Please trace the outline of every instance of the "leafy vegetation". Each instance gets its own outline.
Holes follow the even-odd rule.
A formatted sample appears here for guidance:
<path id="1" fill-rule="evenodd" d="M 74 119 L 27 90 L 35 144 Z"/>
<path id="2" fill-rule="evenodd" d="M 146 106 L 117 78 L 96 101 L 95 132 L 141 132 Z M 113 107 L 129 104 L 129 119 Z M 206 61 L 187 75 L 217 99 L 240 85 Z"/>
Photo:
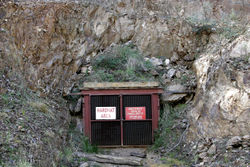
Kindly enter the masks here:
<path id="1" fill-rule="evenodd" d="M 154 69 L 154 67 L 150 61 L 146 61 L 137 49 L 130 45 L 131 46 L 121 45 L 120 45 L 110 48 L 97 56 L 92 60 L 91 64 L 93 67 L 93 72 L 88 76 L 86 78 L 87 81 L 109 82 L 122 81 L 145 81 L 154 80 L 154 78 L 151 74 L 146 72 Z"/>
<path id="2" fill-rule="evenodd" d="M 52 165 L 57 163 L 57 151 L 62 147 L 61 143 L 64 138 L 61 138 L 64 133 L 65 124 L 66 122 L 63 115 L 65 110 L 65 105 L 60 103 L 60 98 L 57 97 L 57 105 L 54 99 L 41 97 L 28 88 L 27 84 L 21 74 L 10 70 L 9 64 L 5 63 L 1 71 L 0 76 L 0 143 L 0 166 L 15 166 L 19 167 L 40 166 Z M 0 68 L 3 61 L 0 60 Z"/>
<path id="3" fill-rule="evenodd" d="M 100 151 L 97 146 L 91 144 L 86 136 L 83 135 L 80 131 L 75 129 L 75 125 L 72 123 L 71 122 L 68 132 L 68 139 L 67 145 L 64 150 L 60 153 L 60 161 L 59 165 L 62 166 L 69 166 L 75 163 L 86 161 L 87 159 L 74 156 L 73 153 L 78 151 L 82 152 L 91 153 L 97 153 Z"/>
<path id="4" fill-rule="evenodd" d="M 162 165 L 162 167 L 166 167 L 179 166 L 184 166 L 186 164 L 185 161 L 179 160 L 175 158 L 172 158 L 171 156 L 169 157 L 165 157 L 161 158 L 161 160 L 164 165 Z"/>
<path id="5" fill-rule="evenodd" d="M 185 154 L 180 154 L 180 152 L 183 152 L 182 147 L 182 143 L 178 143 L 182 134 L 186 132 L 185 131 L 182 127 L 178 127 L 180 121 L 183 117 L 185 110 L 187 106 L 186 104 L 179 104 L 175 106 L 171 106 L 170 104 L 165 104 L 160 114 L 159 128 L 155 136 L 155 141 L 151 148 L 152 150 L 156 150 L 160 151 L 160 153 L 168 157 L 164 159 L 165 163 L 171 166 L 173 162 L 175 165 L 182 164 L 182 165 L 188 163 L 186 160 L 188 158 L 183 155 Z"/>
<path id="6" fill-rule="evenodd" d="M 185 109 L 186 105 L 184 104 L 179 104 L 175 107 L 174 107 L 169 104 L 165 104 L 160 114 L 159 129 L 157 133 L 156 134 L 156 138 L 153 147 L 153 149 L 156 149 L 162 146 L 169 147 L 169 145 L 172 141 L 171 142 L 168 140 L 174 140 L 174 142 L 177 142 L 178 136 L 178 134 L 172 129 L 175 124 L 177 120 L 181 118 L 181 112 Z"/>

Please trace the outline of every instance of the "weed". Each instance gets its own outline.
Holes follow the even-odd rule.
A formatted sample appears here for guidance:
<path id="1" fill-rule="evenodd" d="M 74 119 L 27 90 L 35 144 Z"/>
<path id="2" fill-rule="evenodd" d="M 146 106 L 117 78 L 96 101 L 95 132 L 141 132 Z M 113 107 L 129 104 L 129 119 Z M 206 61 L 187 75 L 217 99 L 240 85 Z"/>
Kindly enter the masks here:
<path id="1" fill-rule="evenodd" d="M 83 152 L 92 153 L 97 153 L 98 151 L 98 147 L 94 145 L 91 145 L 88 138 L 84 136 L 82 138 L 82 143 L 81 147 Z"/>
<path id="2" fill-rule="evenodd" d="M 88 160 L 88 159 L 84 157 L 80 157 L 79 160 L 81 162 L 87 162 Z"/>
<path id="3" fill-rule="evenodd" d="M 18 167 L 32 167 L 32 164 L 28 162 L 25 160 L 22 159 L 18 161 L 17 166 Z"/>
<path id="4" fill-rule="evenodd" d="M 73 152 L 71 148 L 70 147 L 66 147 L 64 151 L 64 156 L 67 161 L 71 162 L 73 159 Z"/>
<path id="5" fill-rule="evenodd" d="M 183 84 L 187 83 L 189 79 L 187 75 L 183 75 L 180 80 L 182 84 Z"/>
<path id="6" fill-rule="evenodd" d="M 181 144 L 173 149 L 172 149 L 179 141 L 181 134 L 182 136 L 183 130 L 179 129 L 180 128 L 175 128 L 175 126 L 182 117 L 183 119 L 183 115 L 186 108 L 186 104 L 180 104 L 173 106 L 169 104 L 165 104 L 162 109 L 160 113 L 159 129 L 156 133 L 155 137 L 155 141 L 152 147 L 151 148 L 152 150 L 156 150 L 160 148 L 160 150 L 166 150 L 166 154 L 164 155 L 168 156 L 168 160 L 166 162 L 171 165 L 172 163 L 178 165 L 178 164 L 187 163 L 185 155 L 180 154 L 180 152 L 182 152 L 181 148 Z"/>
<path id="7" fill-rule="evenodd" d="M 32 107 L 43 113 L 48 113 L 49 112 L 48 107 L 47 105 L 41 102 L 30 102 L 31 107 Z"/>
<path id="8" fill-rule="evenodd" d="M 8 104 L 9 100 L 9 98 L 8 94 L 2 94 L 1 96 L 0 94 L 1 101 L 2 99 L 4 103 L 7 104 Z"/>
<path id="9" fill-rule="evenodd" d="M 102 167 L 100 165 L 94 164 L 93 167 Z"/>
<path id="10" fill-rule="evenodd" d="M 226 156 L 224 156 L 224 161 L 225 163 L 229 163 L 229 158 Z"/>
<path id="11" fill-rule="evenodd" d="M 156 139 L 153 146 L 153 149 L 156 149 L 162 146 L 166 146 L 168 142 L 168 139 L 172 138 L 172 139 L 176 137 L 176 134 L 172 134 L 174 133 L 172 129 L 173 126 L 175 122 L 175 120 L 179 118 L 179 112 L 177 111 L 181 110 L 181 107 L 179 105 L 177 109 L 176 109 L 170 105 L 169 104 L 165 104 L 162 110 L 161 109 L 159 125 L 160 126 L 159 130 L 156 134 Z M 185 106 L 184 104 L 183 106 Z"/>

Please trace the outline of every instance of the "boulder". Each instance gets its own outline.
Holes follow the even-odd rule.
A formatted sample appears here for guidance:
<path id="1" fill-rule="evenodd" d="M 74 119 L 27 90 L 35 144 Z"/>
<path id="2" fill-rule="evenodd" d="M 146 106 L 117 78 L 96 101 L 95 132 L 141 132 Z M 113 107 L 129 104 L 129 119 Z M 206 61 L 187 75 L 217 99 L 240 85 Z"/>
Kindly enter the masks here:
<path id="1" fill-rule="evenodd" d="M 216 145 L 214 144 L 212 144 L 208 150 L 207 153 L 210 155 L 214 155 L 216 152 Z"/>
<path id="2" fill-rule="evenodd" d="M 88 69 L 87 67 L 82 67 L 81 69 L 81 73 L 86 74 L 86 73 Z"/>
<path id="3" fill-rule="evenodd" d="M 159 66 L 163 65 L 163 64 L 162 60 L 154 57 L 152 57 L 152 58 L 148 60 L 155 66 Z"/>
<path id="4" fill-rule="evenodd" d="M 170 58 L 171 62 L 175 63 L 175 62 L 179 60 L 179 57 L 177 53 L 175 52 L 174 52 L 172 57 Z"/>
<path id="5" fill-rule="evenodd" d="M 91 154 L 79 152 L 75 152 L 74 154 L 79 157 L 84 158 L 88 159 L 86 160 L 102 163 L 112 164 L 121 165 L 139 166 L 143 165 L 142 164 L 142 158 L 134 157 L 122 157 L 109 155 L 97 154 Z"/>
<path id="6" fill-rule="evenodd" d="M 239 136 L 235 136 L 230 139 L 228 141 L 226 145 L 227 150 L 228 149 L 234 147 L 239 147 L 237 146 L 241 145 L 242 141 L 242 138 Z"/>
<path id="7" fill-rule="evenodd" d="M 174 69 L 170 69 L 169 71 L 168 69 L 167 76 L 169 78 L 173 78 L 175 76 L 176 70 Z"/>
<path id="8" fill-rule="evenodd" d="M 169 59 L 165 59 L 164 63 L 166 67 L 167 66 L 170 64 L 170 60 Z"/>
<path id="9" fill-rule="evenodd" d="M 82 100 L 83 102 L 82 98 L 79 98 L 76 105 L 74 109 L 74 112 L 80 112 L 82 107 Z"/>
<path id="10" fill-rule="evenodd" d="M 85 162 L 83 163 L 78 167 L 89 167 L 89 164 L 87 162 Z"/>
<path id="11" fill-rule="evenodd" d="M 166 89 L 162 95 L 162 100 L 165 102 L 175 102 L 180 100 L 184 97 L 188 95 L 185 92 L 186 90 L 184 86 L 179 84 L 174 84 L 176 85 L 172 85 L 168 86 L 167 91 Z"/>

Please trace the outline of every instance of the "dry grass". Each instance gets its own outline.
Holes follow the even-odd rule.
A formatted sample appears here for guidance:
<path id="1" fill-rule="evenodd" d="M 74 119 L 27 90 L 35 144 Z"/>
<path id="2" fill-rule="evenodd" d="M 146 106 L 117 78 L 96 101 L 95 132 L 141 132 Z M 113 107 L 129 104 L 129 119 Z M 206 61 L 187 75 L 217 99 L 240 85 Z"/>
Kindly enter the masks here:
<path id="1" fill-rule="evenodd" d="M 47 105 L 41 102 L 30 102 L 30 104 L 29 102 L 30 106 L 34 108 L 43 113 L 47 113 L 45 114 L 49 113 L 49 110 Z"/>

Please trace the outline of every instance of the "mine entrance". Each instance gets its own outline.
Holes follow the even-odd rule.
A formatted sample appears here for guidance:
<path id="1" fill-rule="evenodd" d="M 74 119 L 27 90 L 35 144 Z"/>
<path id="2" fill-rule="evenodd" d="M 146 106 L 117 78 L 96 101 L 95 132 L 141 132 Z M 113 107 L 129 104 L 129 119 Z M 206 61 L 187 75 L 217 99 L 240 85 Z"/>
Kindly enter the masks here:
<path id="1" fill-rule="evenodd" d="M 137 82 L 136 88 L 126 87 L 117 87 L 99 88 L 93 88 L 95 89 L 85 87 L 82 91 L 85 101 L 83 109 L 84 120 L 85 126 L 85 134 L 89 137 L 92 144 L 100 145 L 105 146 L 113 146 L 148 145 L 152 144 L 153 140 L 153 133 L 157 128 L 158 124 L 159 108 L 159 99 L 158 95 L 163 91 L 161 89 L 153 87 L 139 87 Z"/>

